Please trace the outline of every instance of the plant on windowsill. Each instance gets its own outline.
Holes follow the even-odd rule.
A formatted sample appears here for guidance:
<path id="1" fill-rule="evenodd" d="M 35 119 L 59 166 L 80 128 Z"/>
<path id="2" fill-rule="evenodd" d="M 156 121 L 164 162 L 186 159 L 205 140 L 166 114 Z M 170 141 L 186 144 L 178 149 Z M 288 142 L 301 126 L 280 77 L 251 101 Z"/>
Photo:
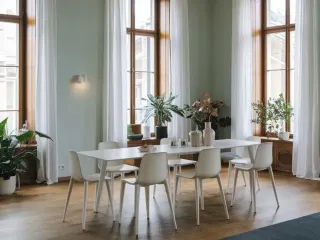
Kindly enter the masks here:
<path id="1" fill-rule="evenodd" d="M 156 136 L 157 139 L 166 138 L 168 137 L 167 126 L 165 125 L 167 122 L 171 122 L 172 118 L 172 112 L 177 114 L 182 117 L 184 117 L 184 111 L 176 105 L 173 104 L 173 102 L 178 96 L 179 95 L 173 96 L 171 92 L 170 95 L 167 99 L 165 93 L 164 93 L 160 96 L 154 96 L 151 94 L 147 94 L 147 98 L 140 99 L 144 101 L 148 104 L 144 107 L 145 114 L 142 123 L 146 123 L 151 117 L 156 117 L 157 119 L 157 124 L 155 128 L 155 132 Z"/>
<path id="2" fill-rule="evenodd" d="M 290 123 L 290 121 L 293 116 L 293 109 L 291 104 L 286 102 L 282 94 L 280 94 L 278 98 L 274 99 L 275 98 L 270 98 L 267 103 L 267 106 L 264 105 L 263 102 L 259 101 L 256 103 L 252 103 L 252 108 L 255 113 L 256 117 L 251 121 L 261 125 L 267 137 L 278 136 L 280 139 L 287 140 L 289 139 L 290 133 L 288 132 L 284 132 L 284 123 Z"/>
<path id="3" fill-rule="evenodd" d="M 25 159 L 28 155 L 33 155 L 38 162 L 40 162 L 36 155 L 36 150 L 31 150 L 27 147 L 32 143 L 35 136 L 52 140 L 50 137 L 44 134 L 37 131 L 33 131 L 29 130 L 19 135 L 15 135 L 11 133 L 8 135 L 6 128 L 8 117 L 0 123 L 0 195 L 9 195 L 15 192 L 16 186 L 16 174 L 25 172 L 27 170 L 23 163 Z M 29 144 L 21 145 L 26 142 Z"/>

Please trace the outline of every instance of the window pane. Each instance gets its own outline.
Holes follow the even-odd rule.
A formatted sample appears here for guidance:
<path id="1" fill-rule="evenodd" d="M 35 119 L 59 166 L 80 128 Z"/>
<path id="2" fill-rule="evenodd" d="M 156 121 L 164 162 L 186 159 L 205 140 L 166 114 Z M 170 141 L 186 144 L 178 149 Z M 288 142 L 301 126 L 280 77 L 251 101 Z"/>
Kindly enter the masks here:
<path id="1" fill-rule="evenodd" d="M 144 114 L 142 110 L 145 105 L 145 101 L 142 101 L 141 98 L 146 98 L 148 93 L 154 94 L 154 88 L 155 90 L 154 81 L 154 73 L 143 73 L 139 72 L 134 76 L 136 76 L 135 83 L 135 112 L 135 119 L 136 123 L 140 123 L 143 119 Z M 150 126 L 153 126 L 154 120 L 153 118 L 148 121 Z"/>
<path id="2" fill-rule="evenodd" d="M 291 64 L 290 69 L 291 69 L 295 67 L 295 31 L 291 31 L 290 34 L 290 66 Z"/>
<path id="3" fill-rule="evenodd" d="M 291 24 L 295 24 L 296 20 L 296 0 L 290 0 L 290 22 Z"/>
<path id="4" fill-rule="evenodd" d="M 131 26 L 131 0 L 126 0 L 126 18 L 127 28 L 130 28 Z"/>
<path id="5" fill-rule="evenodd" d="M 140 36 L 136 36 L 135 39 L 135 71 L 142 71 L 153 72 L 154 70 L 154 53 L 155 49 L 154 44 L 154 38 L 152 37 Z"/>
<path id="6" fill-rule="evenodd" d="M 0 110 L 18 110 L 18 81 L 19 77 L 18 74 L 18 68 L 16 67 L 0 67 Z"/>
<path id="7" fill-rule="evenodd" d="M 7 133 L 10 134 L 10 133 L 17 134 L 18 132 L 18 111 L 13 111 L 5 112 L 0 110 L 0 121 L 8 117 L 7 128 Z M 1 83 L 0 85 L 1 87 Z"/>
<path id="8" fill-rule="evenodd" d="M 285 25 L 286 21 L 286 0 L 267 0 L 267 27 L 277 26 L 281 25 Z"/>
<path id="9" fill-rule="evenodd" d="M 284 98 L 286 93 L 285 74 L 285 70 L 275 70 L 271 71 L 268 71 L 267 74 L 267 99 L 272 98 L 277 98 L 281 92 L 284 96 Z"/>
<path id="10" fill-rule="evenodd" d="M 0 14 L 17 15 L 19 15 L 19 0 L 1 0 L 0 3 Z"/>
<path id="11" fill-rule="evenodd" d="M 6 65 L 14 65 L 14 66 L 18 65 L 19 59 L 19 53 L 18 49 L 19 43 L 19 31 L 18 24 L 14 23 L 0 22 L 0 62 L 3 62 L 5 66 Z"/>
<path id="12" fill-rule="evenodd" d="M 283 33 L 268 34 L 267 37 L 267 70 L 274 70 L 285 69 L 286 49 L 285 43 L 286 39 L 284 31 Z"/>
<path id="13" fill-rule="evenodd" d="M 135 28 L 138 29 L 144 29 L 153 30 L 155 29 L 154 25 L 155 21 L 155 0 L 135 0 Z"/>

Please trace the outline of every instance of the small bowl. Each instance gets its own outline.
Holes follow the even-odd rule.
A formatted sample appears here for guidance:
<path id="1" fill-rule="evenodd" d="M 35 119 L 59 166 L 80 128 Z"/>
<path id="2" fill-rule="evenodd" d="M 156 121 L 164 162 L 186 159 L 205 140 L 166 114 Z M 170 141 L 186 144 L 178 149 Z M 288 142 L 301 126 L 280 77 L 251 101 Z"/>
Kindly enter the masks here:
<path id="1" fill-rule="evenodd" d="M 149 152 L 150 150 L 150 146 L 146 147 L 148 148 L 143 147 L 139 147 L 138 150 L 141 152 Z"/>

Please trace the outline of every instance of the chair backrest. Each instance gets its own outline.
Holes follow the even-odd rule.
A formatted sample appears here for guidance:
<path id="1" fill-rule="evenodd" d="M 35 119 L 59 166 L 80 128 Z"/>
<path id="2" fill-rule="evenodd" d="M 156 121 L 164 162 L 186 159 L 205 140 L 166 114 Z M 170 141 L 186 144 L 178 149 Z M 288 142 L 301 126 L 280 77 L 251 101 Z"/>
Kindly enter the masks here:
<path id="1" fill-rule="evenodd" d="M 195 176 L 201 178 L 209 178 L 217 176 L 220 173 L 221 169 L 221 156 L 220 149 L 205 149 L 200 152 L 199 155 Z"/>
<path id="2" fill-rule="evenodd" d="M 242 155 L 242 158 L 250 158 L 249 150 L 250 151 L 252 151 L 254 158 L 255 156 L 255 155 L 258 145 L 254 146 L 251 146 L 246 148 L 245 147 Z M 251 141 L 261 143 L 261 138 L 257 136 L 250 136 L 245 139 L 247 141 Z M 252 161 L 254 159 L 253 157 Z"/>
<path id="3" fill-rule="evenodd" d="M 78 155 L 75 151 L 71 151 L 70 149 L 69 153 L 70 157 L 70 173 L 72 178 L 78 181 L 83 182 L 85 181 L 83 177 L 81 168 L 80 161 Z"/>
<path id="4" fill-rule="evenodd" d="M 260 143 L 262 144 L 258 145 L 255 157 L 254 168 L 261 169 L 265 169 L 271 166 L 271 165 L 273 161 L 273 143 L 271 142 L 266 142 L 264 143 Z"/>
<path id="5" fill-rule="evenodd" d="M 168 164 L 167 153 L 162 152 L 160 153 L 149 153 L 144 155 L 141 161 L 139 172 L 137 179 L 137 184 L 148 186 L 148 185 L 152 185 L 162 183 L 168 176 Z"/>
<path id="6" fill-rule="evenodd" d="M 170 140 L 171 142 L 172 138 L 162 138 L 160 141 L 160 145 L 170 145 Z M 174 154 L 170 154 L 169 157 L 171 160 L 178 159 L 180 158 L 179 155 Z"/>
<path id="7" fill-rule="evenodd" d="M 110 141 L 108 142 L 100 142 L 98 145 L 98 150 L 113 149 L 120 148 L 120 147 L 119 143 Z M 107 163 L 107 167 L 120 165 L 123 164 L 124 161 L 120 160 L 118 161 L 111 161 Z M 99 169 L 101 169 L 102 161 L 103 160 L 98 160 L 98 165 Z"/>

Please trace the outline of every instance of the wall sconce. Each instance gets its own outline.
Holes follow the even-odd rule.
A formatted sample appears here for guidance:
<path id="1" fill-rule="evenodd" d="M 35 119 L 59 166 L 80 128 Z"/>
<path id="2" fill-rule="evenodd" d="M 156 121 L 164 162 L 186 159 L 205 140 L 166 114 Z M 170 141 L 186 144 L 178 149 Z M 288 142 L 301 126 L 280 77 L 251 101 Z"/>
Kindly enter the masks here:
<path id="1" fill-rule="evenodd" d="M 87 75 L 85 74 L 79 74 L 72 76 L 71 82 L 74 83 L 83 84 L 81 83 L 86 83 L 87 81 Z"/>

